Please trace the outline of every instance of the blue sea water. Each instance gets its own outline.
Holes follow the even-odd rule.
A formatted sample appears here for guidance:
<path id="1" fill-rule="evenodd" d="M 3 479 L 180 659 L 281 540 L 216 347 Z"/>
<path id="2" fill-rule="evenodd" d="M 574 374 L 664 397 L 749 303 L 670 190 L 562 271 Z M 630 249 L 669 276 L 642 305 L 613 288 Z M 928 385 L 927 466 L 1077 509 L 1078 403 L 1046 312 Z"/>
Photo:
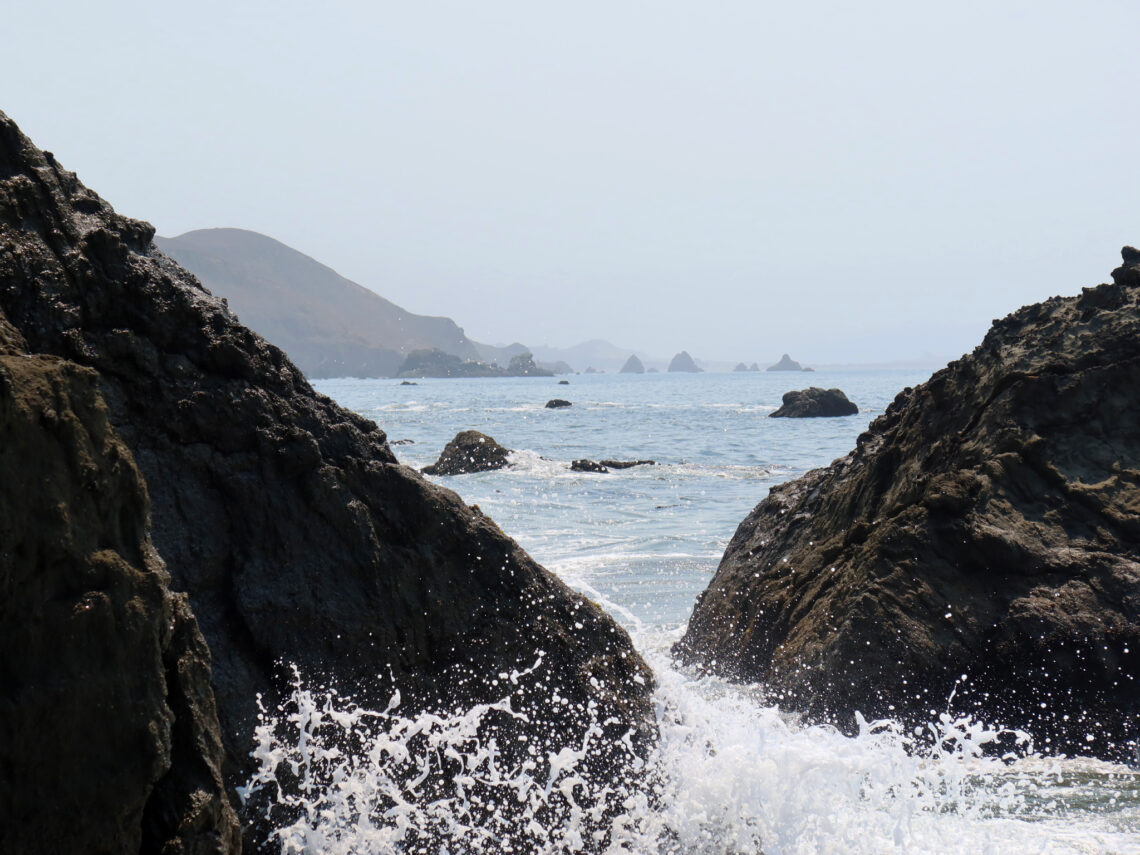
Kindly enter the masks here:
<path id="1" fill-rule="evenodd" d="M 853 739 L 825 727 L 809 726 L 766 702 L 761 687 L 739 687 L 679 670 L 667 655 L 738 524 L 771 487 L 843 455 L 902 388 L 922 382 L 928 374 L 910 371 L 822 371 L 813 373 L 574 375 L 565 386 L 550 378 L 424 379 L 408 386 L 394 380 L 327 380 L 316 387 L 386 429 L 401 462 L 419 468 L 432 463 L 459 430 L 479 429 L 514 451 L 512 468 L 496 472 L 433 478 L 488 514 L 542 564 L 599 602 L 624 624 L 656 674 L 660 745 L 654 759 L 669 787 L 652 809 L 631 794 L 629 827 L 613 834 L 613 853 L 790 853 L 1140 853 L 1140 773 L 1090 759 L 1025 756 L 1002 762 L 981 750 L 993 734 L 981 723 L 942 715 L 928 726 L 942 738 L 925 750 L 891 723 L 870 723 Z M 309 799 L 306 820 L 282 831 L 283 852 L 398 852 L 408 823 L 451 822 L 454 806 L 407 806 L 390 823 L 366 824 L 355 806 L 362 794 L 393 785 L 381 774 L 341 760 L 335 746 L 327 749 L 341 781 Z M 298 751 L 316 751 L 320 726 L 354 727 L 356 712 L 330 712 L 301 690 L 298 706 L 311 711 L 294 744 L 282 744 L 267 732 L 258 750 L 265 769 L 288 761 L 308 767 Z M 842 388 L 861 410 L 857 416 L 831 419 L 770 419 L 784 392 L 810 385 Z M 536 829 L 529 852 L 577 852 L 578 831 L 573 828 Z M 570 471 L 572 459 L 653 459 L 657 464 L 603 474 Z M 430 725 L 443 743 L 479 715 L 474 711 L 450 723 L 398 720 L 394 733 L 417 732 Z M 484 843 L 459 838 L 439 852 L 483 851 Z M 570 409 L 546 409 L 545 402 L 555 396 L 572 401 Z"/>

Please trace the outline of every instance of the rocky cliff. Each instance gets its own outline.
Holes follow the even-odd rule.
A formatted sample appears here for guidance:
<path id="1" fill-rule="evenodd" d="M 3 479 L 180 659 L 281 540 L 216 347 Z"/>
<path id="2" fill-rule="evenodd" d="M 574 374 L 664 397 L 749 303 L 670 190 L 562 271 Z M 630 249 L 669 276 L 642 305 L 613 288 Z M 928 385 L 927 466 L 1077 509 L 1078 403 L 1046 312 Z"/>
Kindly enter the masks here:
<path id="1" fill-rule="evenodd" d="M 283 353 L 238 323 L 224 304 L 152 244 L 153 227 L 118 215 L 45 152 L 39 151 L 0 113 L 0 308 L 25 337 L 31 352 L 57 355 L 96 370 L 111 420 L 133 453 L 151 489 L 153 543 L 166 562 L 175 589 L 187 593 L 214 658 L 213 681 L 231 785 L 245 779 L 258 692 L 270 708 L 281 699 L 285 663 L 295 664 L 306 678 L 331 683 L 363 704 L 385 704 L 395 683 L 409 708 L 497 699 L 496 673 L 532 667 L 541 649 L 543 665 L 514 690 L 515 707 L 531 717 L 508 724 L 525 732 L 536 750 L 579 744 L 593 706 L 609 747 L 594 755 L 599 765 L 624 761 L 620 735 L 632 729 L 634 750 L 642 751 L 652 736 L 651 677 L 623 631 L 605 614 L 540 567 L 476 509 L 395 461 L 382 430 L 313 391 Z"/>
<path id="2" fill-rule="evenodd" d="M 240 833 L 221 780 L 222 747 L 210 683 L 210 657 L 184 596 L 170 594 L 166 572 L 147 535 L 148 513 L 145 485 L 132 457 L 109 424 L 94 371 L 51 356 L 28 356 L 21 336 L 0 317 L 0 591 L 0 791 L 0 852 L 27 853 L 97 852 L 230 853 L 240 851 Z"/>
<path id="3" fill-rule="evenodd" d="M 980 346 L 915 389 L 905 389 L 846 457 L 771 491 L 737 530 L 676 651 L 681 658 L 737 679 L 764 681 L 786 705 L 849 726 L 855 712 L 921 721 L 944 709 L 955 688 L 955 709 L 1030 730 L 1040 749 L 1123 758 L 1140 735 L 1140 314 L 1140 253 L 1127 248 L 1113 283 L 1027 307 L 995 323 Z"/>

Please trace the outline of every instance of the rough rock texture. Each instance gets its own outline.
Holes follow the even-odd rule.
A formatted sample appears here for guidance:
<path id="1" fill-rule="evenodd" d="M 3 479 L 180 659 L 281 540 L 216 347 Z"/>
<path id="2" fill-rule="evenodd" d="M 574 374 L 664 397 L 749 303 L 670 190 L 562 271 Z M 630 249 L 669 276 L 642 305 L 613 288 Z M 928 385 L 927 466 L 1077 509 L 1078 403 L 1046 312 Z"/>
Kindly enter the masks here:
<path id="1" fill-rule="evenodd" d="M 619 371 L 619 373 L 630 373 L 641 374 L 646 372 L 643 364 L 639 358 L 635 355 L 631 355 Z"/>
<path id="2" fill-rule="evenodd" d="M 777 363 L 767 368 L 766 371 L 800 371 L 807 370 L 799 363 L 791 359 L 789 355 L 785 353 Z"/>
<path id="3" fill-rule="evenodd" d="M 502 469 L 509 465 L 508 457 L 511 451 L 498 444 L 492 437 L 477 431 L 470 430 L 460 432 L 445 447 L 436 463 L 423 469 L 424 474 L 437 475 L 454 475 Z"/>
<path id="4" fill-rule="evenodd" d="M 698 373 L 702 371 L 696 364 L 692 357 L 686 351 L 682 351 L 673 357 L 668 368 L 668 372 Z"/>
<path id="5" fill-rule="evenodd" d="M 807 418 L 818 417 L 838 417 L 858 414 L 858 408 L 839 388 L 825 389 L 811 386 L 808 390 L 790 391 L 782 395 L 782 407 L 771 413 L 769 417 Z"/>
<path id="6" fill-rule="evenodd" d="M 1128 249 L 1112 283 L 1022 309 L 995 324 L 979 347 L 916 388 L 904 390 L 845 458 L 774 490 L 739 527 L 676 652 L 683 658 L 736 679 L 765 681 L 790 706 L 849 725 L 855 709 L 867 715 L 927 719 L 931 710 L 943 710 L 960 674 L 954 708 L 1029 729 L 1041 749 L 1124 758 L 1140 728 L 1140 254 Z"/>
<path id="7" fill-rule="evenodd" d="M 545 408 L 553 409 L 566 408 L 571 407 L 572 403 L 564 399 L 551 399 L 545 404 Z"/>
<path id="8" fill-rule="evenodd" d="M 109 424 L 94 372 L 53 356 L 26 356 L 22 337 L 0 318 L 0 605 L 0 851 L 26 853 L 105 852 L 227 853 L 240 851 L 240 832 L 221 780 L 222 747 L 210 681 L 210 657 L 183 595 L 170 594 L 166 570 L 147 537 L 147 497 L 143 480 L 128 451 Z"/>
<path id="9" fill-rule="evenodd" d="M 152 502 L 152 541 L 166 562 L 175 588 L 187 593 L 214 658 L 213 678 L 231 785 L 246 779 L 258 691 L 272 709 L 286 687 L 282 663 L 294 663 L 308 680 L 323 678 L 365 704 L 386 705 L 394 679 L 405 697 L 403 709 L 501 698 L 505 688 L 492 684 L 496 673 L 531 666 L 542 649 L 542 666 L 516 688 L 515 706 L 531 717 L 507 726 L 526 730 L 540 758 L 560 746 L 579 744 L 586 724 L 580 711 L 594 701 L 612 751 L 591 755 L 601 765 L 622 760 L 619 735 L 632 728 L 637 751 L 652 738 L 651 677 L 624 632 L 600 610 L 541 568 L 479 511 L 395 461 L 380 428 L 314 392 L 284 354 L 236 322 L 225 305 L 152 245 L 153 227 L 118 215 L 47 154 L 39 151 L 0 113 L 0 306 L 34 352 L 56 354 L 97 370 L 110 416 L 147 479 Z M 568 700 L 551 706 L 553 692 Z"/>

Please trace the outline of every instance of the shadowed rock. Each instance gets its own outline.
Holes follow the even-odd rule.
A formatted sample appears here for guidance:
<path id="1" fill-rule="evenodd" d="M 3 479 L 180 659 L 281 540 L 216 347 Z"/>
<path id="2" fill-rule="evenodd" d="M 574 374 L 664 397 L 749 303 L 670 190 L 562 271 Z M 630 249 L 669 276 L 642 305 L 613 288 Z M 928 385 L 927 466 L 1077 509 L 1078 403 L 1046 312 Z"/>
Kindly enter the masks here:
<path id="1" fill-rule="evenodd" d="M 774 489 L 738 528 L 676 651 L 681 658 L 735 679 L 765 682 L 786 705 L 852 728 L 854 713 L 919 722 L 944 709 L 955 688 L 955 709 L 1031 731 L 1038 749 L 1127 760 L 1140 731 L 1140 421 L 1140 258 L 1127 247 L 1113 282 L 1022 309 L 995 323 L 979 347 L 920 386 L 904 390 L 844 459 Z"/>
<path id="2" fill-rule="evenodd" d="M 447 444 L 436 463 L 424 468 L 422 473 L 432 475 L 453 475 L 498 470 L 509 465 L 508 455 L 512 452 L 498 444 L 493 438 L 478 431 L 470 430 L 461 432 Z"/>
<path id="3" fill-rule="evenodd" d="M 551 399 L 545 404 L 545 408 L 554 409 L 571 407 L 572 403 L 563 399 Z"/>
<path id="4" fill-rule="evenodd" d="M 148 515 L 146 488 L 131 455 L 109 424 L 94 371 L 51 356 L 26 356 L 22 337 L 0 317 L 0 590 L 0 770 L 0 851 L 27 853 L 160 851 L 233 854 L 240 850 L 240 831 L 220 777 L 223 753 L 210 679 L 210 656 L 183 594 L 170 594 L 168 576 L 147 535 Z"/>
<path id="5" fill-rule="evenodd" d="M 771 413 L 770 417 L 806 418 L 821 417 L 838 417 L 858 414 L 858 407 L 848 399 L 844 392 L 836 388 L 826 389 L 812 387 L 805 390 L 787 392 L 782 397 L 782 407 Z"/>
<path id="6" fill-rule="evenodd" d="M 499 700 L 508 692 L 525 719 L 504 716 L 497 743 L 510 755 L 532 750 L 540 760 L 582 741 L 592 718 L 603 724 L 589 765 L 609 771 L 629 766 L 630 752 L 643 753 L 653 735 L 652 678 L 621 627 L 538 565 L 481 513 L 396 461 L 380 428 L 315 392 L 284 354 L 238 323 L 225 305 L 152 244 L 153 227 L 121 216 L 20 134 L 14 123 L 0 113 L 0 306 L 34 353 L 55 354 L 96 370 L 109 417 L 147 478 L 152 502 L 152 540 L 168 566 L 174 588 L 187 593 L 214 658 L 213 681 L 231 786 L 247 779 L 258 692 L 271 710 L 290 692 L 288 664 L 369 706 L 384 708 L 397 684 L 407 711 Z M 495 675 L 530 669 L 540 657 L 542 665 L 506 689 Z M 566 704 L 549 702 L 555 692 Z"/>
<path id="7" fill-rule="evenodd" d="M 581 472 L 604 473 L 608 473 L 608 468 L 600 463 L 587 459 L 578 459 L 571 462 L 571 470 Z"/>

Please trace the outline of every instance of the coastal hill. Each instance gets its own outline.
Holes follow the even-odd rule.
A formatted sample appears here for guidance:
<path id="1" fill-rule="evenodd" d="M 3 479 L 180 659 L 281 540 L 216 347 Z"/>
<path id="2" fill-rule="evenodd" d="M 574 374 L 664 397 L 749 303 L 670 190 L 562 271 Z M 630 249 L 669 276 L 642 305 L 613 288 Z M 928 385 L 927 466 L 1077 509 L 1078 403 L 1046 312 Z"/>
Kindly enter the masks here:
<path id="1" fill-rule="evenodd" d="M 217 296 L 225 298 L 243 323 L 283 349 L 308 378 L 347 376 L 380 377 L 395 376 L 405 357 L 414 350 L 437 349 L 465 360 L 482 360 L 479 349 L 450 318 L 415 315 L 298 251 L 257 232 L 232 228 L 194 230 L 173 238 L 155 237 L 155 244 L 198 277 Z"/>

